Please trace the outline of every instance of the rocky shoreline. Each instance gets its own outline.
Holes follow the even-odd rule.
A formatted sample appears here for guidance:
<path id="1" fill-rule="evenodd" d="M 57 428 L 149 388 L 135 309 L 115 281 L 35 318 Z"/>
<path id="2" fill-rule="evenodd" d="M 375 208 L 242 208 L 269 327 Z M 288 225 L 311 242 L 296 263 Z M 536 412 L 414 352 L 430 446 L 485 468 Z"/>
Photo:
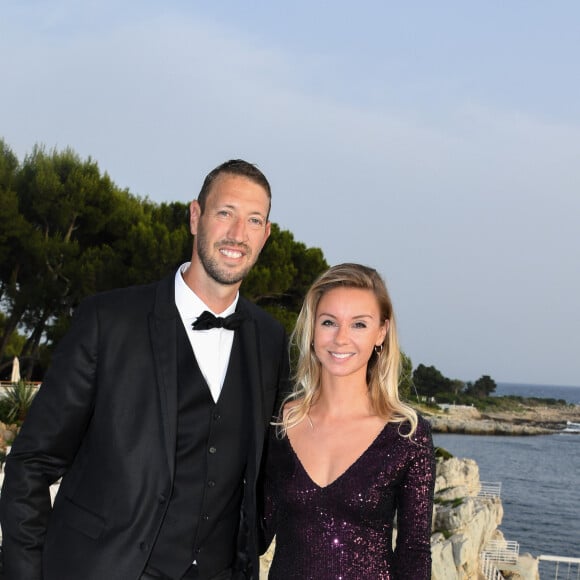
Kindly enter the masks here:
<path id="1" fill-rule="evenodd" d="M 450 433 L 480 435 L 512 435 L 517 436 L 551 434 L 559 433 L 566 427 L 567 421 L 580 423 L 580 405 L 572 405 L 555 407 L 549 406 L 523 406 L 515 411 L 501 411 L 482 413 L 473 407 L 458 405 L 445 406 L 439 411 L 423 410 L 422 413 L 430 423 L 433 433 Z"/>

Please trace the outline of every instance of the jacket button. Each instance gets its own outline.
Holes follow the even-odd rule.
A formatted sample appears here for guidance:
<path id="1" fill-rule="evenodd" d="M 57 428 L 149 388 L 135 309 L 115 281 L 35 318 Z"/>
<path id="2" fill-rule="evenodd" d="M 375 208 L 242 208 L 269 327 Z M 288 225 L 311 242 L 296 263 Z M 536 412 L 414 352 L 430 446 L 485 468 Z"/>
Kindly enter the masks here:
<path id="1" fill-rule="evenodd" d="M 166 496 L 164 494 L 160 494 L 158 498 L 158 499 L 159 504 L 164 504 L 166 501 Z"/>
<path id="2" fill-rule="evenodd" d="M 209 480 L 207 483 L 208 487 L 212 488 L 215 487 L 216 484 L 214 480 Z"/>
<path id="3" fill-rule="evenodd" d="M 209 446 L 209 452 L 210 454 L 214 454 L 218 451 L 217 450 L 215 446 L 211 446 L 210 448 Z"/>
<path id="4" fill-rule="evenodd" d="M 149 546 L 147 542 L 141 542 L 139 545 L 139 549 L 143 552 L 147 551 Z"/>
<path id="5" fill-rule="evenodd" d="M 221 415 L 217 412 L 216 411 L 213 415 L 213 419 L 217 421 L 221 418 Z"/>

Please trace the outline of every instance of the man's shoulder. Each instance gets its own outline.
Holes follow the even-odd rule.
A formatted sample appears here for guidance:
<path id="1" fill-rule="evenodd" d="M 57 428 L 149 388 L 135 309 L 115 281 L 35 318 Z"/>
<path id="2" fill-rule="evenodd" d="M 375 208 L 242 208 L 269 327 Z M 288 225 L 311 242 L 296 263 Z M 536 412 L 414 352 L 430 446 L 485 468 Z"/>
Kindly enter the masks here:
<path id="1" fill-rule="evenodd" d="M 145 284 L 135 285 L 103 291 L 87 297 L 83 299 L 80 306 L 89 305 L 99 308 L 114 308 L 129 309 L 152 303 L 160 287 L 167 284 L 167 277 L 163 280 Z"/>

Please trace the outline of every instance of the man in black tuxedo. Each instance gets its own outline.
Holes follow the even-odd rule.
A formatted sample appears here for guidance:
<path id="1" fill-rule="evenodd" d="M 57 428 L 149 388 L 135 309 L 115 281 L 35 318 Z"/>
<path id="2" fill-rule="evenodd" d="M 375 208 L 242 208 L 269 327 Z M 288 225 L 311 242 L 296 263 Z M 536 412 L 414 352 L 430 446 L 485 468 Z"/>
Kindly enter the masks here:
<path id="1" fill-rule="evenodd" d="M 76 311 L 71 328 L 54 353 L 51 366 L 7 459 L 0 505 L 6 580 L 153 580 L 258 578 L 255 489 L 265 434 L 278 392 L 287 390 L 288 360 L 286 335 L 281 325 L 237 293 L 242 281 L 255 262 L 269 235 L 270 185 L 258 168 L 239 159 L 221 164 L 206 177 L 198 198 L 190 205 L 190 229 L 194 237 L 191 261 L 159 283 L 105 292 L 85 300 Z M 61 478 L 60 487 L 52 509 L 48 487 Z"/>

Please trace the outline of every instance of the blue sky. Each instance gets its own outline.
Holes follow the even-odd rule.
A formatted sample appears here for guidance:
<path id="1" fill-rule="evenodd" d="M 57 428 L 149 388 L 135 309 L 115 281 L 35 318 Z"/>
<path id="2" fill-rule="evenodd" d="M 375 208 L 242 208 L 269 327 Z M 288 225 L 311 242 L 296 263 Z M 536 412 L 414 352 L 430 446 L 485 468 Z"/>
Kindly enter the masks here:
<path id="1" fill-rule="evenodd" d="M 321 247 L 329 263 L 356 261 L 374 266 L 386 277 L 395 305 L 403 347 L 415 364 L 434 365 L 449 377 L 472 381 L 487 373 L 497 381 L 580 385 L 580 74 L 580 4 L 571 1 L 449 2 L 259 2 L 31 0 L 5 0 L 0 21 L 0 52 L 3 56 L 0 97 L 0 134 L 22 160 L 36 143 L 61 149 L 70 145 L 82 158 L 92 156 L 119 186 L 156 201 L 188 201 L 196 196 L 205 173 L 225 159 L 240 156 L 261 166 L 274 187 L 272 219 L 309 246 Z"/>

